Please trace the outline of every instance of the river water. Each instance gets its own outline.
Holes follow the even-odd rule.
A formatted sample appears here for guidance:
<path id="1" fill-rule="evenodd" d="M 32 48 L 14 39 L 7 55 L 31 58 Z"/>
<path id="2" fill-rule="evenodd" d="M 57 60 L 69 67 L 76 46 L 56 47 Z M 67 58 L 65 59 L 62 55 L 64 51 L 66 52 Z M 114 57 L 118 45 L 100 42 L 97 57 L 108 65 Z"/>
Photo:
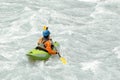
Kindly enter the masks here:
<path id="1" fill-rule="evenodd" d="M 0 80 L 120 80 L 120 24 L 120 0 L 0 0 Z M 60 49 L 59 49 L 61 56 L 67 60 L 67 64 L 63 65 L 59 59 L 58 55 L 52 56 L 48 61 L 44 63 L 43 61 L 30 62 L 26 55 L 28 51 L 37 46 L 37 42 L 40 36 L 42 36 L 41 32 L 44 25 L 48 26 L 51 32 L 51 36 L 55 42 L 57 40 L 60 44 Z"/>

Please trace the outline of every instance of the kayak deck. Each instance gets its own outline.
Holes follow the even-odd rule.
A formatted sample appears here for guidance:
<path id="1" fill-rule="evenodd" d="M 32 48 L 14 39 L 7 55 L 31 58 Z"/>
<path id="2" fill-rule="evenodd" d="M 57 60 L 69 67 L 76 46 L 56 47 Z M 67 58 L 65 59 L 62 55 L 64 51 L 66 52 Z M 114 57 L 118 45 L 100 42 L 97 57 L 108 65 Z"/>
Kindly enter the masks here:
<path id="1" fill-rule="evenodd" d="M 45 60 L 49 59 L 50 55 L 51 56 L 48 52 L 41 50 L 37 49 L 33 49 L 29 51 L 27 55 L 30 59 L 37 60 Z M 57 47 L 59 46 L 58 42 L 54 42 L 54 46 Z"/>

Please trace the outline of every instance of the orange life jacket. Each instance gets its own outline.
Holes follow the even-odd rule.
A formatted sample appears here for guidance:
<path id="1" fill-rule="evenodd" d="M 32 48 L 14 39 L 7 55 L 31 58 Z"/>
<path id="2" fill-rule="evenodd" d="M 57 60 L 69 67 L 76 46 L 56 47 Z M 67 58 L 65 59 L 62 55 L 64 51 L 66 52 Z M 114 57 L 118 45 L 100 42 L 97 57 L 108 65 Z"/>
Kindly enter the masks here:
<path id="1" fill-rule="evenodd" d="M 53 50 L 53 44 L 51 39 L 46 39 L 42 37 L 42 38 L 39 39 L 38 43 L 40 46 L 41 47 L 47 50 L 49 54 L 56 54 L 56 52 L 57 51 Z"/>

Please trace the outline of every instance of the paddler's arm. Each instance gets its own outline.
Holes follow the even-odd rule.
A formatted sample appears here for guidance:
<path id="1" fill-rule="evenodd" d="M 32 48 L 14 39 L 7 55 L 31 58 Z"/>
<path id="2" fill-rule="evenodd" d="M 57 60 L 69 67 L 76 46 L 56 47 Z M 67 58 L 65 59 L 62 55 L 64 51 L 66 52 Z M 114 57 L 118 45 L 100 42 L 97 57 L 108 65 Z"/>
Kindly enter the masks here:
<path id="1" fill-rule="evenodd" d="M 39 45 L 42 41 L 42 37 L 40 38 L 39 39 L 37 43 Z"/>
<path id="2" fill-rule="evenodd" d="M 57 51 L 53 50 L 52 50 L 50 42 L 49 41 L 45 43 L 46 49 L 50 55 L 51 53 L 52 55 L 57 54 Z"/>

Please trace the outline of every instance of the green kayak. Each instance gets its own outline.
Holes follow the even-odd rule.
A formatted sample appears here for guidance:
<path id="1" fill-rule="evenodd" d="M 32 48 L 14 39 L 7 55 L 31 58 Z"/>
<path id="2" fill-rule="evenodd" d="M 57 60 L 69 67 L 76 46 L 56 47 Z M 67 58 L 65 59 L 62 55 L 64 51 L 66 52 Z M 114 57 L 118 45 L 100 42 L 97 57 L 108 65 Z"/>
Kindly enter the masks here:
<path id="1" fill-rule="evenodd" d="M 27 55 L 29 58 L 36 60 L 46 60 L 51 56 L 48 52 L 41 50 L 35 49 L 33 49 L 29 51 Z M 57 47 L 59 46 L 59 43 L 58 42 L 54 42 L 54 46 Z"/>

